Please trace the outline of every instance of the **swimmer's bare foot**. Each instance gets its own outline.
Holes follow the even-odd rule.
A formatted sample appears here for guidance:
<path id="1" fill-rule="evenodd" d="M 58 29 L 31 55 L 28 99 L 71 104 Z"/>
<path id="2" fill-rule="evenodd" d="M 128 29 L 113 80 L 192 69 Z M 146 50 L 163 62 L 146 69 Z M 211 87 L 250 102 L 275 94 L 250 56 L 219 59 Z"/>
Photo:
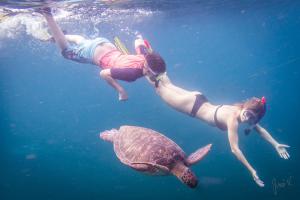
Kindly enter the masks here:
<path id="1" fill-rule="evenodd" d="M 120 92 L 119 93 L 119 101 L 126 101 L 128 98 L 128 96 L 126 92 L 124 91 Z"/>
<path id="2" fill-rule="evenodd" d="M 41 7 L 43 8 L 39 8 L 35 9 L 35 11 L 43 15 L 53 16 L 52 15 L 51 8 L 49 7 Z"/>
<path id="3" fill-rule="evenodd" d="M 199 95 L 203 94 L 198 91 L 192 91 L 192 94 L 194 95 L 198 95 L 201 94 Z"/>

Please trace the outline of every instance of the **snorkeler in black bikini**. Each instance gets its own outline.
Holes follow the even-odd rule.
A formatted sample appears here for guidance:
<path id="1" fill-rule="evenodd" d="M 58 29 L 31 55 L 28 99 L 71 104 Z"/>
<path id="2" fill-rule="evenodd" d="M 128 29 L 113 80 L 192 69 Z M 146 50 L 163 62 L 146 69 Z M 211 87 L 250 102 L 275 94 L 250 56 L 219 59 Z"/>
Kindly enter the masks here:
<path id="1" fill-rule="evenodd" d="M 197 91 L 188 91 L 176 86 L 171 82 L 166 73 L 161 74 L 158 79 L 154 79 L 148 76 L 148 81 L 153 85 L 158 95 L 170 106 L 179 111 L 199 119 L 228 133 L 228 138 L 232 152 L 238 159 L 250 172 L 254 180 L 262 188 L 264 184 L 257 174 L 255 169 L 249 163 L 239 147 L 238 140 L 238 127 L 242 124 L 248 124 L 248 128 L 244 131 L 247 135 L 251 130 L 254 130 L 274 147 L 281 158 L 287 159 L 290 157 L 286 149 L 288 145 L 278 143 L 271 135 L 268 131 L 258 124 L 266 112 L 266 100 L 264 97 L 260 99 L 255 97 L 252 98 L 243 103 L 231 105 L 214 105 L 210 103 L 204 95 Z"/>

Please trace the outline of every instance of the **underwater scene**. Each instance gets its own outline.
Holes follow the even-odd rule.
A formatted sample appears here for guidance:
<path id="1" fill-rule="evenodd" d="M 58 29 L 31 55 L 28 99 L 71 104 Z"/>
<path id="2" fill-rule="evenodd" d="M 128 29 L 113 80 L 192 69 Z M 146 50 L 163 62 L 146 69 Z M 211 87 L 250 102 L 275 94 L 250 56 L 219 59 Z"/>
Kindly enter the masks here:
<path id="1" fill-rule="evenodd" d="M 300 194 L 299 151 L 300 132 L 295 126 L 300 124 L 299 114 L 300 84 L 300 0 L 245 0 L 241 1 L 223 0 L 85 0 L 0 0 L 0 200 L 29 199 L 33 200 L 88 199 L 189 199 L 297 199 Z"/>

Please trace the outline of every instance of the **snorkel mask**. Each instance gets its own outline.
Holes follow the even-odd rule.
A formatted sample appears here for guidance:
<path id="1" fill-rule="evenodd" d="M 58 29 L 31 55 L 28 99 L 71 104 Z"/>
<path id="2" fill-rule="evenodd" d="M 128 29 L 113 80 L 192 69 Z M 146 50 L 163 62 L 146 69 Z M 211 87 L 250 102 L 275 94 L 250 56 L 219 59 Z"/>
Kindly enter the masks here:
<path id="1" fill-rule="evenodd" d="M 246 119 L 247 122 L 251 125 L 255 124 L 255 121 L 256 123 L 258 117 L 257 116 L 253 111 L 249 110 L 245 110 L 243 114 L 243 115 Z"/>
<path id="2" fill-rule="evenodd" d="M 256 107 L 252 106 L 248 109 L 245 109 L 245 113 L 244 111 L 243 115 L 247 120 L 250 124 L 254 124 L 258 123 L 259 120 L 264 116 L 266 109 L 266 98 L 264 97 L 260 98 L 262 99 L 255 98 L 250 100 L 255 101 L 255 106 Z"/>
<path id="3" fill-rule="evenodd" d="M 249 135 L 251 131 L 256 125 L 264 115 L 266 110 L 266 99 L 264 96 L 260 99 L 255 100 L 260 102 L 263 106 L 261 111 L 257 113 L 250 109 L 246 109 L 243 114 L 243 115 L 247 120 L 247 121 L 250 126 L 250 127 L 245 129 L 244 131 L 246 135 Z"/>

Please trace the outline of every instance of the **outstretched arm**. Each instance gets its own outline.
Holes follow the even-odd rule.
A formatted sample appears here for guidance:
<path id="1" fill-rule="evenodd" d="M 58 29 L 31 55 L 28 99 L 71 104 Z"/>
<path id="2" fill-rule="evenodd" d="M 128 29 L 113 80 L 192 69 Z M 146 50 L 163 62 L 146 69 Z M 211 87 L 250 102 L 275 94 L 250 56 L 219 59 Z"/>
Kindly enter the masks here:
<path id="1" fill-rule="evenodd" d="M 249 171 L 252 175 L 254 179 L 255 182 L 261 187 L 265 186 L 264 185 L 264 184 L 257 175 L 255 170 L 254 169 L 249 163 L 243 154 L 239 147 L 238 142 L 238 122 L 234 117 L 233 119 L 229 119 L 227 126 L 228 126 L 228 137 L 232 153 L 238 158 L 238 160 L 242 162 L 243 164 Z"/>
<path id="2" fill-rule="evenodd" d="M 106 80 L 108 84 L 110 84 L 113 88 L 117 90 L 119 94 L 119 99 L 120 101 L 124 101 L 128 99 L 127 93 L 126 92 L 122 86 L 113 78 L 112 77 L 110 69 L 104 69 L 100 71 L 100 77 Z"/>
<path id="3" fill-rule="evenodd" d="M 258 124 L 256 124 L 254 128 L 259 134 L 260 135 L 274 147 L 278 153 L 281 158 L 288 159 L 290 156 L 287 151 L 286 148 L 290 147 L 287 145 L 278 143 L 271 135 L 269 132 Z"/>

